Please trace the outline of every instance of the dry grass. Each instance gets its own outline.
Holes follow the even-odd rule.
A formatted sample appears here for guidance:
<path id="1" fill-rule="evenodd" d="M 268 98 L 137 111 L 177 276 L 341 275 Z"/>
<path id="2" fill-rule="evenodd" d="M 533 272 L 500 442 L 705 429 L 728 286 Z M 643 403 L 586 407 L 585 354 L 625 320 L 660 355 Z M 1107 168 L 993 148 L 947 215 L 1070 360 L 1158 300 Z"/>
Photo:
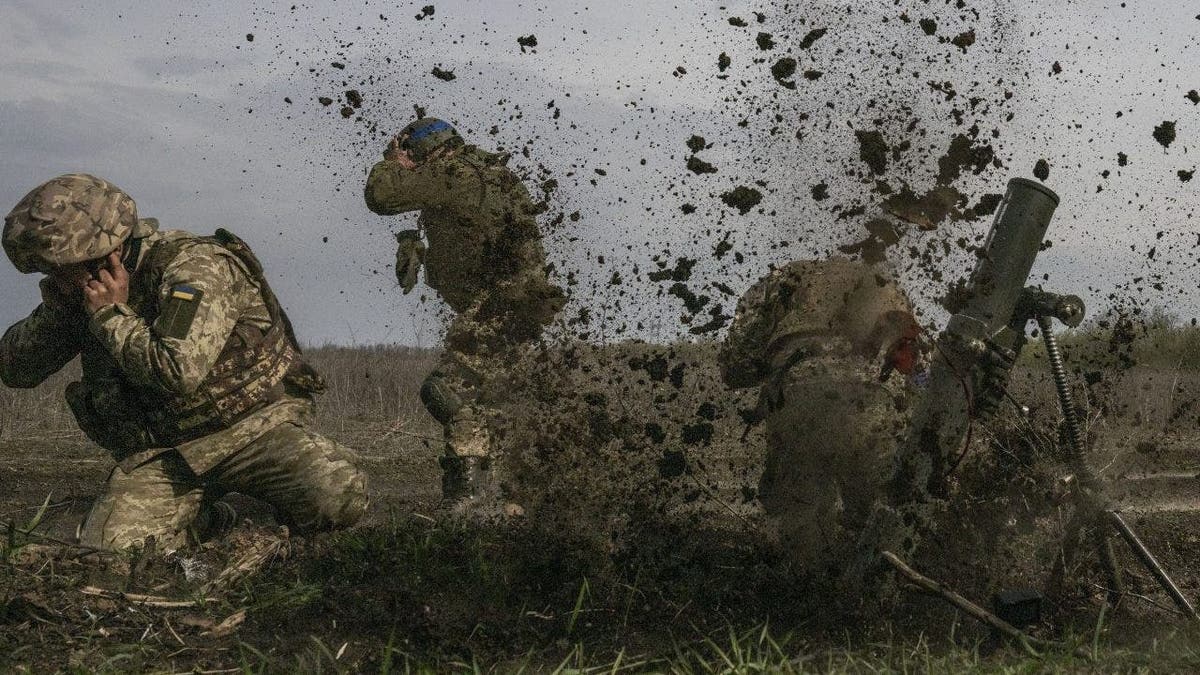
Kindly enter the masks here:
<path id="1" fill-rule="evenodd" d="M 326 378 L 328 389 L 318 402 L 318 423 L 322 429 L 333 431 L 344 430 L 364 421 L 392 421 L 422 418 L 425 414 L 418 397 L 420 385 L 437 360 L 438 351 L 391 345 L 352 348 L 333 346 L 312 347 L 305 350 L 305 356 Z M 25 390 L 0 387 L 0 441 L 13 441 L 25 438 L 81 437 L 62 393 L 68 383 L 80 378 L 79 363 L 76 359 L 37 388 Z"/>

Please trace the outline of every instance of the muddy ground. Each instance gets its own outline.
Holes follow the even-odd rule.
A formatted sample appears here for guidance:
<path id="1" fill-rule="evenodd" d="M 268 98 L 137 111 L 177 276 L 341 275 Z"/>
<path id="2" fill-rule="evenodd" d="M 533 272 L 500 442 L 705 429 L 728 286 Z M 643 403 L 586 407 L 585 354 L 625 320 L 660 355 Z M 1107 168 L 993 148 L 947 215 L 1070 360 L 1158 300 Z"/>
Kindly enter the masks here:
<path id="1" fill-rule="evenodd" d="M 874 598 L 837 603 L 827 580 L 795 570 L 767 535 L 755 494 L 763 449 L 760 429 L 746 435 L 739 411 L 754 402 L 750 394 L 730 395 L 717 382 L 710 344 L 668 347 L 630 344 L 556 352 L 529 371 L 556 376 L 537 389 L 522 388 L 524 419 L 500 424 L 511 454 L 506 480 L 510 500 L 523 503 L 525 517 L 489 522 L 459 519 L 439 506 L 438 430 L 416 403 L 416 390 L 434 355 L 410 350 L 317 350 L 313 360 L 334 377 L 319 420 L 323 432 L 358 450 L 371 479 L 373 503 L 366 521 L 348 533 L 281 540 L 266 509 L 249 499 L 233 499 L 246 521 L 228 541 L 201 552 L 211 569 L 235 565 L 270 541 L 273 548 L 231 583 L 212 589 L 187 579 L 178 560 L 100 559 L 43 539 L 69 540 L 112 465 L 73 430 L 56 395 L 64 376 L 33 392 L 6 392 L 0 467 L 0 520 L 22 529 L 37 519 L 36 537 L 9 531 L 0 576 L 0 650 L 5 668 L 101 670 L 386 670 L 390 668 L 553 670 L 563 663 L 648 670 L 747 670 L 752 663 L 727 657 L 732 649 L 770 669 L 860 670 L 919 667 L 908 659 L 923 648 L 928 669 L 1061 667 L 1061 661 L 1031 661 L 940 601 L 904 592 L 885 608 Z M 1027 420 L 1010 414 L 976 431 L 974 448 L 960 470 L 944 523 L 915 565 L 987 606 L 996 590 L 1045 587 L 1071 508 L 1055 453 L 1053 391 L 1039 371 L 1022 368 L 1013 391 L 1033 410 Z M 1129 509 L 1130 519 L 1189 596 L 1200 597 L 1200 522 L 1194 373 L 1142 367 L 1115 374 L 1094 391 L 1093 458 Z M 1117 546 L 1130 591 L 1117 612 L 1101 615 L 1104 578 L 1086 548 L 1030 632 L 1044 638 L 1113 651 L 1134 666 L 1180 667 L 1196 656 L 1186 649 L 1157 652 L 1190 635 L 1134 559 Z M 184 603 L 183 607 L 147 607 L 135 594 Z"/>

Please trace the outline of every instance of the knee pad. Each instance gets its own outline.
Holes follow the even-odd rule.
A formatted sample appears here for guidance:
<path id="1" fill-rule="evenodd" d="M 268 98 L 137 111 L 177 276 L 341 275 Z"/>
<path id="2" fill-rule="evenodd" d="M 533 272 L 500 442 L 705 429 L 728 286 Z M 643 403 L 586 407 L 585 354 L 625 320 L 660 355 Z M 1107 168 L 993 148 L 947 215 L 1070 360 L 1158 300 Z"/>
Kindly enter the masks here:
<path id="1" fill-rule="evenodd" d="M 449 383 L 443 374 L 438 371 L 429 376 L 423 381 L 420 391 L 420 398 L 427 411 L 442 425 L 448 424 L 464 405 L 462 399 Z"/>

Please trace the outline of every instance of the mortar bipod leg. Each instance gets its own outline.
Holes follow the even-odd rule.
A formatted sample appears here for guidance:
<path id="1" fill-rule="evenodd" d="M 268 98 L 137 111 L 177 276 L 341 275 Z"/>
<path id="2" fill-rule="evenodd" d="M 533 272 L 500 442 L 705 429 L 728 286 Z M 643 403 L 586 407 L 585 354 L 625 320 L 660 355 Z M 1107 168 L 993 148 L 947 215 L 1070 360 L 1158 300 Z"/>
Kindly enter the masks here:
<path id="1" fill-rule="evenodd" d="M 1192 621 L 1200 622 L 1200 615 L 1152 554 L 1120 514 L 1114 510 L 1105 510 L 1104 515 L 1107 520 L 1121 535 L 1145 567 L 1151 573 L 1181 611 Z"/>
<path id="2" fill-rule="evenodd" d="M 1051 372 L 1064 421 L 1068 460 L 1075 474 L 1077 483 L 1074 492 L 1077 509 L 1091 515 L 1084 520 L 1093 528 L 1089 535 L 1094 543 L 1097 555 L 1106 575 L 1108 583 L 1107 602 L 1114 608 L 1125 591 L 1123 579 L 1106 531 L 1103 509 L 1103 487 L 1085 459 L 1085 433 L 1077 418 L 1069 381 L 1060 348 L 1054 334 L 1050 316 L 1038 313 L 1036 317 L 1046 349 Z"/>
<path id="3" fill-rule="evenodd" d="M 1100 562 L 1109 584 L 1107 589 L 1106 600 L 1109 606 L 1115 609 L 1126 592 L 1122 574 L 1118 565 L 1110 537 L 1109 525 L 1102 512 L 1098 512 L 1096 517 L 1091 520 L 1091 535 Z"/>

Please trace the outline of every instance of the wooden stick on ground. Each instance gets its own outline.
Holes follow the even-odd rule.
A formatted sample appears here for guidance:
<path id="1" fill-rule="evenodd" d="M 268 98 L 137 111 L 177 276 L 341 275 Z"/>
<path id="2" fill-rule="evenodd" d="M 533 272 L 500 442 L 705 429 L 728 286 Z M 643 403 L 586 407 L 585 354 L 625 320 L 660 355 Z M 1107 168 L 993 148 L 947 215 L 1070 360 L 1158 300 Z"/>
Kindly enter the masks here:
<path id="1" fill-rule="evenodd" d="M 120 599 L 131 603 L 150 607 L 171 609 L 178 608 L 191 608 L 197 605 L 197 601 L 180 601 L 158 596 L 119 592 L 90 586 L 86 586 L 80 589 L 80 593 L 111 599 Z M 216 599 L 207 598 L 208 602 Z"/>
<path id="2" fill-rule="evenodd" d="M 999 631 L 1017 643 L 1031 656 L 1041 657 L 1037 649 L 1046 648 L 1047 644 L 1028 635 L 997 616 L 941 584 L 918 573 L 889 551 L 882 551 L 881 555 L 893 568 L 908 580 L 927 593 L 938 596 L 979 621 Z"/>

